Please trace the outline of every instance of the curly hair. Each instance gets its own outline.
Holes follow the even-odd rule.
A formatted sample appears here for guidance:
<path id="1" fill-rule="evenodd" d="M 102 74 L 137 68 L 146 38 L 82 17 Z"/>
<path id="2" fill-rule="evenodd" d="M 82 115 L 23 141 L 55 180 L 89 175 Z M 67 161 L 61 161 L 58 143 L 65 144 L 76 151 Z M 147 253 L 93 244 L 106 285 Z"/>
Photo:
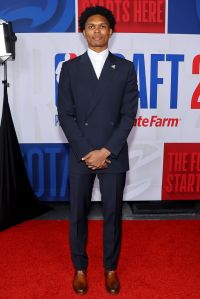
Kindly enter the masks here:
<path id="1" fill-rule="evenodd" d="M 90 16 L 97 15 L 101 15 L 105 17 L 109 23 L 111 29 L 114 31 L 115 26 L 116 22 L 115 18 L 111 10 L 108 9 L 102 6 L 92 6 L 90 7 L 86 7 L 86 8 L 81 14 L 79 18 L 79 27 L 81 32 L 85 29 L 85 24 L 87 20 Z"/>

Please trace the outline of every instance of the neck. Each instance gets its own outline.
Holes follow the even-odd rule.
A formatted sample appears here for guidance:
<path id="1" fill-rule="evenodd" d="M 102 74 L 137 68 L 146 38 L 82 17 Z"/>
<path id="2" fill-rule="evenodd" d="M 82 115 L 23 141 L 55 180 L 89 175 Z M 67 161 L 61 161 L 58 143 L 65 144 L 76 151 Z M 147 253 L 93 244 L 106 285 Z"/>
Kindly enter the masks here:
<path id="1" fill-rule="evenodd" d="M 90 49 L 98 53 L 99 53 L 107 49 L 109 47 L 87 47 Z"/>

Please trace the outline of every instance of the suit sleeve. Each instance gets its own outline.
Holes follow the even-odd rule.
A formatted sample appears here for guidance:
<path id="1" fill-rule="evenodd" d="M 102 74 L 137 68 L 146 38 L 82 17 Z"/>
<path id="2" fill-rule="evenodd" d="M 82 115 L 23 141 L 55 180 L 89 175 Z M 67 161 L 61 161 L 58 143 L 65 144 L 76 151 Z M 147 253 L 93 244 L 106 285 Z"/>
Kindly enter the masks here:
<path id="1" fill-rule="evenodd" d="M 67 68 L 67 64 L 64 63 L 61 70 L 58 89 L 58 116 L 60 124 L 72 148 L 72 150 L 77 158 L 79 160 L 88 153 L 93 150 L 92 146 L 88 143 L 86 139 L 78 125 L 76 121 L 76 109 L 71 88 L 70 79 L 69 73 Z"/>
<path id="2" fill-rule="evenodd" d="M 131 64 L 129 71 L 126 85 L 122 102 L 120 113 L 120 118 L 119 122 L 117 126 L 113 132 L 110 138 L 105 145 L 105 149 L 106 148 L 110 151 L 113 158 L 117 158 L 121 150 L 125 144 L 129 134 L 133 126 L 135 117 L 136 117 L 138 106 L 138 91 L 137 78 L 133 64 Z"/>

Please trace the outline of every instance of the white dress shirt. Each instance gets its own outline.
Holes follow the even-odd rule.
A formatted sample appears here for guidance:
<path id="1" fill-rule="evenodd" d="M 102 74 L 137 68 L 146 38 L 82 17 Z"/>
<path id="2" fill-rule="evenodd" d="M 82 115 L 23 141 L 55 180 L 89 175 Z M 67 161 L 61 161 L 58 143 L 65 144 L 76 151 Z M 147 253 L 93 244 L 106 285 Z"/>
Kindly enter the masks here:
<path id="1" fill-rule="evenodd" d="M 105 62 L 108 56 L 109 52 L 108 48 L 99 53 L 92 50 L 88 48 L 88 55 L 90 59 L 96 74 L 97 78 L 99 79 L 101 72 L 103 68 Z"/>

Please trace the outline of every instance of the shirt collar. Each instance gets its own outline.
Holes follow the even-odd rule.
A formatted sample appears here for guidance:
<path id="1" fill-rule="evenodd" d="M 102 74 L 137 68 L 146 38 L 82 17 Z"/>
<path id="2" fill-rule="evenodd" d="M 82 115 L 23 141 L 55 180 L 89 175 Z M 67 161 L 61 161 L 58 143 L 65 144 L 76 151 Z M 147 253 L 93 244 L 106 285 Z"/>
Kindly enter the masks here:
<path id="1" fill-rule="evenodd" d="M 91 59 L 99 58 L 104 59 L 106 59 L 109 53 L 109 52 L 108 48 L 100 52 L 99 53 L 94 51 L 95 50 L 91 50 L 89 47 L 88 49 L 88 55 L 90 58 Z"/>

